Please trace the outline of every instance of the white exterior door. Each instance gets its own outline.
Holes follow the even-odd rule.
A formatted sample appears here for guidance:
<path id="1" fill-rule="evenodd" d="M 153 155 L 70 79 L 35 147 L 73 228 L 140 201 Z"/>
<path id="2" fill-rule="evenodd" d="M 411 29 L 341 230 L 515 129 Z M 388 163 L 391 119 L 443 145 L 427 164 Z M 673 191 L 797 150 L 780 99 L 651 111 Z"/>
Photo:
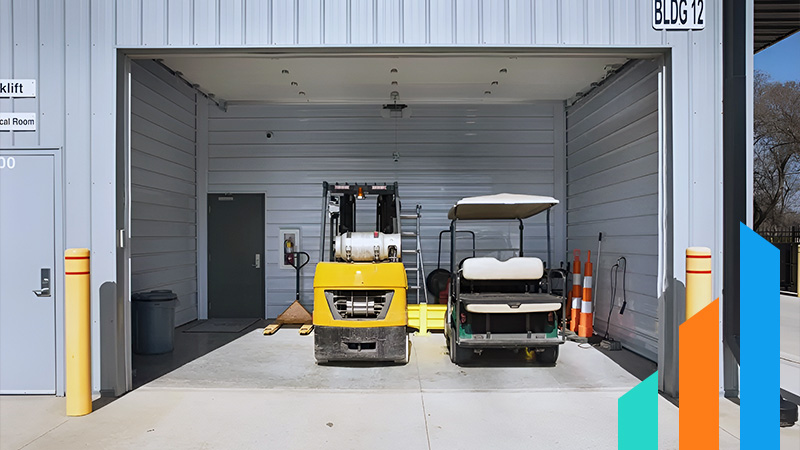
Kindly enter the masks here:
<path id="1" fill-rule="evenodd" d="M 56 210 L 55 193 L 56 165 L 54 156 L 0 151 L 0 394 L 56 394 L 56 298 L 55 294 L 56 256 Z"/>

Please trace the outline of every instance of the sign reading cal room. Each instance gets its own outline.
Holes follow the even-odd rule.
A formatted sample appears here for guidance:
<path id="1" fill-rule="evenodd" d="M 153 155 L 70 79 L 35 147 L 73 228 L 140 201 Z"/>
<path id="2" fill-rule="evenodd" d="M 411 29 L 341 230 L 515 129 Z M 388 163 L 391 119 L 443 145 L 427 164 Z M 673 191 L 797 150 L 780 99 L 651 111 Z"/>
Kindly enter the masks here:
<path id="1" fill-rule="evenodd" d="M 0 113 L 0 131 L 36 131 L 36 113 Z"/>

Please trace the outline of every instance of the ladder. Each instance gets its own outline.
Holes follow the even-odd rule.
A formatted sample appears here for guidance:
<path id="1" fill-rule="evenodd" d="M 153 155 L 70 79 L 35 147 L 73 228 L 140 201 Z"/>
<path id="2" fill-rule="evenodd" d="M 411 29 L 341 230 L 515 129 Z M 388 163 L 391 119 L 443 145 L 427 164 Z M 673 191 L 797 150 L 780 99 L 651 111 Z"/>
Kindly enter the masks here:
<path id="1" fill-rule="evenodd" d="M 403 246 L 402 254 L 415 254 L 415 262 L 412 264 L 407 263 L 404 258 L 404 264 L 407 274 L 413 271 L 414 273 L 415 284 L 409 285 L 408 289 L 416 291 L 416 304 L 427 304 L 427 289 L 423 262 L 421 240 L 421 213 L 422 205 L 417 204 L 414 213 L 406 214 L 400 214 L 400 220 L 414 220 L 415 224 L 414 231 L 405 232 L 401 230 L 401 238 L 414 238 L 415 244 L 413 249 L 405 250 L 406 246 Z"/>

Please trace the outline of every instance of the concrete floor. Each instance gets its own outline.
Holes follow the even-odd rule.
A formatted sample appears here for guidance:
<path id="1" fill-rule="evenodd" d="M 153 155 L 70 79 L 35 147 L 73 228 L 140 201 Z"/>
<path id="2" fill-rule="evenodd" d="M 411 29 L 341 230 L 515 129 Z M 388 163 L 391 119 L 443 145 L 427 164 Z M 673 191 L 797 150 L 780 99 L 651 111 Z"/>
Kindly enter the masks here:
<path id="1" fill-rule="evenodd" d="M 202 333 L 186 332 L 199 323 L 197 321 L 193 321 L 176 328 L 173 335 L 174 351 L 169 353 L 153 355 L 132 354 L 133 380 L 133 388 L 136 389 L 214 350 L 227 344 L 256 329 L 263 329 L 269 321 L 260 320 L 255 322 L 240 333 Z"/>
<path id="2" fill-rule="evenodd" d="M 412 338 L 412 353 L 409 365 L 317 366 L 312 359 L 313 336 L 299 336 L 295 330 L 285 329 L 272 336 L 262 336 L 258 329 L 149 383 L 83 418 L 64 418 L 64 398 L 45 397 L 0 397 L 0 449 L 129 448 L 133 449 L 262 448 L 429 448 L 433 449 L 484 448 L 563 448 L 616 449 L 617 427 L 617 398 L 640 381 L 595 349 L 568 343 L 563 346 L 556 367 L 541 366 L 513 353 L 483 354 L 483 366 L 459 367 L 449 362 L 442 334 Z M 659 448 L 677 449 L 678 411 L 671 403 L 659 397 Z M 721 399 L 720 448 L 738 448 L 738 406 Z M 795 449 L 800 441 L 800 425 L 781 430 L 782 438 Z"/>

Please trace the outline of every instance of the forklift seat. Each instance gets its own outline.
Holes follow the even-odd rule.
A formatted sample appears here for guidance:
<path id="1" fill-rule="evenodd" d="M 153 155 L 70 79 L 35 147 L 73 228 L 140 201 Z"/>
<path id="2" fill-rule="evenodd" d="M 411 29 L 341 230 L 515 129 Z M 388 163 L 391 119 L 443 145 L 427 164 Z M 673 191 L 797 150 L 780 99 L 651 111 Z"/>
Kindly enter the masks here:
<path id="1" fill-rule="evenodd" d="M 541 279 L 544 273 L 544 267 L 541 259 L 534 257 L 512 257 L 505 261 L 501 261 L 492 257 L 477 257 L 464 260 L 461 269 L 463 278 L 467 280 L 536 280 Z"/>

